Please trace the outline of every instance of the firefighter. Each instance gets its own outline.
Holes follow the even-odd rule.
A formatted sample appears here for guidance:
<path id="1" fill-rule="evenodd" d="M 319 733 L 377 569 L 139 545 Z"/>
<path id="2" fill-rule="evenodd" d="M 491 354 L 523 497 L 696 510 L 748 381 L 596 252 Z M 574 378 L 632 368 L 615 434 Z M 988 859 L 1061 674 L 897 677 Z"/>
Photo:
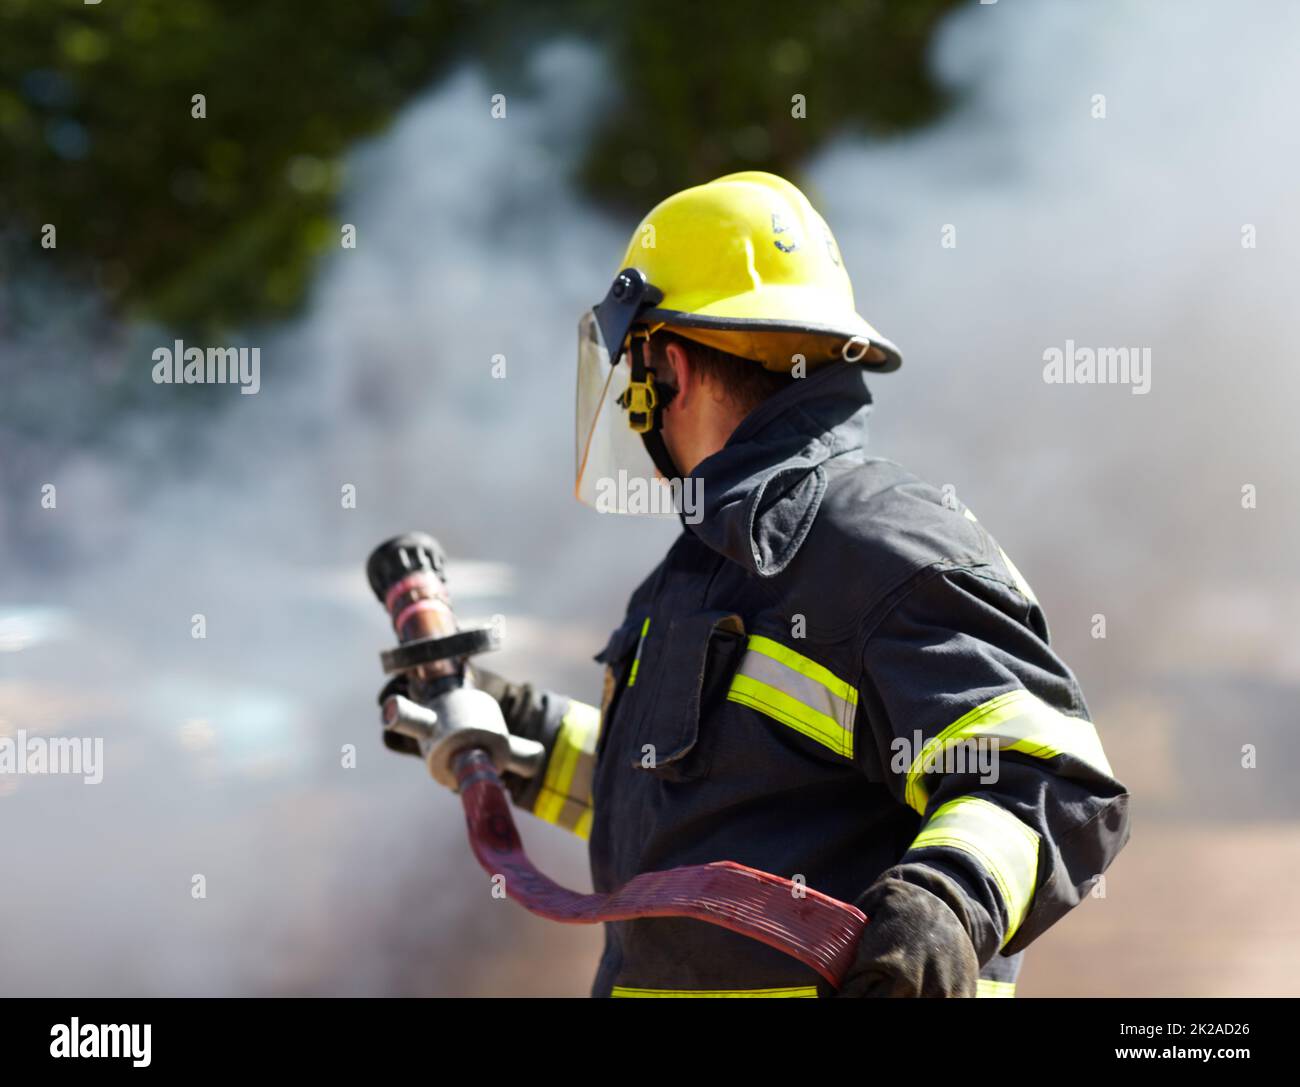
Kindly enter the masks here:
<path id="1" fill-rule="evenodd" d="M 1010 996 L 1026 947 L 1084 897 L 1128 839 L 1128 795 L 1109 766 L 1074 676 L 1049 647 L 1045 616 L 1028 584 L 970 509 L 865 448 L 869 374 L 897 369 L 900 351 L 858 315 L 840 253 L 826 224 L 795 185 L 770 174 L 749 171 L 685 190 L 657 205 L 637 229 L 608 294 L 580 323 L 576 496 L 607 509 L 620 491 L 610 480 L 658 480 L 699 500 L 665 558 L 632 595 L 624 617 L 596 659 L 606 667 L 601 708 L 481 672 L 513 732 L 545 744 L 546 770 L 532 780 L 508 779 L 515 803 L 588 839 L 594 887 L 608 892 L 641 872 L 727 859 L 785 876 L 856 905 L 870 918 L 840 996 Z M 686 919 L 647 918 L 608 924 L 593 996 L 815 996 L 831 989 L 801 962 L 725 929 Z"/>

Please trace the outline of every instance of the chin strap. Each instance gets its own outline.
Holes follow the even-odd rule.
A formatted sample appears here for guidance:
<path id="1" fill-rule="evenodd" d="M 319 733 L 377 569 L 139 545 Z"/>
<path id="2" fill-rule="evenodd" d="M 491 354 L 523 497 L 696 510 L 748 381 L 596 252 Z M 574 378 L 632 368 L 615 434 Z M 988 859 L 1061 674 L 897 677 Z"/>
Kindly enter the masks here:
<path id="1" fill-rule="evenodd" d="M 620 402 L 627 411 L 629 424 L 640 436 L 655 467 L 669 481 L 680 479 L 682 474 L 673 461 L 662 435 L 662 413 L 676 395 L 677 389 L 657 382 L 655 369 L 647 365 L 649 331 L 637 328 L 630 333 L 629 360 L 632 377 L 629 385 Z"/>
<path id="2" fill-rule="evenodd" d="M 656 430 L 642 434 L 643 442 L 655 466 L 665 479 L 669 481 L 680 479 L 682 475 L 673 462 L 660 432 Z"/>

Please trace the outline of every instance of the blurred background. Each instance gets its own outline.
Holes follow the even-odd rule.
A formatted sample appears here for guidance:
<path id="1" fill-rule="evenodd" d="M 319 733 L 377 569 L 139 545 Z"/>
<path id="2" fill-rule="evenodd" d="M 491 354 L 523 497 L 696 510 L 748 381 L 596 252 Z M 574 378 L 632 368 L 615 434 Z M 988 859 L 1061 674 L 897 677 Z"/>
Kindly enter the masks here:
<path id="1" fill-rule="evenodd" d="M 1114 767 L 1135 794 L 1135 836 L 1093 898 L 1034 946 L 1022 977 L 1022 994 L 1300 994 L 1300 796 L 1294 786 L 1300 677 L 1295 333 L 1300 9 L 1290 3 L 1127 2 L 608 4 L 387 0 L 357 5 L 223 0 L 0 0 L 0 732 L 105 737 L 105 780 L 0 776 L 0 995 L 585 994 L 595 969 L 598 931 L 549 925 L 485 894 L 455 799 L 379 743 L 377 652 L 392 640 L 361 569 L 373 544 L 411 527 L 434 531 L 452 554 L 451 588 L 464 620 L 505 616 L 498 670 L 596 701 L 600 671 L 590 660 L 673 535 L 673 523 L 602 517 L 571 500 L 574 336 L 579 313 L 603 295 L 636 220 L 667 193 L 738 168 L 775 169 L 803 186 L 836 232 L 864 315 L 902 347 L 907 365 L 875 382 L 875 448 L 968 502 L 1036 587 L 1061 653 L 1079 674 Z M 152 351 L 174 341 L 261 348 L 261 391 L 154 384 Z M 1065 344 L 1152 349 L 1151 389 L 1043 383 L 1043 352 Z M 556 879 L 587 887 L 582 843 L 522 816 L 530 851 Z"/>

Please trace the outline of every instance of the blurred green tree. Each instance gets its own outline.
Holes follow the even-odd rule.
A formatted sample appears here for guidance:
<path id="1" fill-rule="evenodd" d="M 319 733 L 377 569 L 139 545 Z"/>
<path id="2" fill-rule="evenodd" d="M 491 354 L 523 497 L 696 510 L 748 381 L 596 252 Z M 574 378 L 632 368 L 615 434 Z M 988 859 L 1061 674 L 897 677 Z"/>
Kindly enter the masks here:
<path id="1" fill-rule="evenodd" d="M 0 0 L 0 225 L 19 250 L 10 268 L 39 251 L 42 224 L 54 223 L 67 269 L 95 283 L 116 310 L 160 321 L 181 331 L 216 330 L 289 313 L 302 297 L 317 253 L 339 238 L 331 211 L 340 181 L 340 158 L 356 139 L 381 128 L 407 100 L 463 60 L 479 60 L 506 89 L 522 90 L 519 59 L 537 41 L 566 34 L 594 40 L 606 49 L 613 77 L 607 109 L 583 155 L 578 181 L 595 199 L 623 211 L 641 211 L 672 190 L 734 169 L 763 168 L 794 175 L 810 151 L 841 130 L 884 134 L 923 122 L 944 104 L 925 69 L 924 52 L 936 21 L 955 0 L 824 0 L 793 4 L 775 0 L 708 4 L 683 0 L 617 7 L 594 0 L 555 0 L 551 3 L 396 0 L 328 4 L 314 0 Z M 205 95 L 206 120 L 195 120 L 193 95 Z"/>

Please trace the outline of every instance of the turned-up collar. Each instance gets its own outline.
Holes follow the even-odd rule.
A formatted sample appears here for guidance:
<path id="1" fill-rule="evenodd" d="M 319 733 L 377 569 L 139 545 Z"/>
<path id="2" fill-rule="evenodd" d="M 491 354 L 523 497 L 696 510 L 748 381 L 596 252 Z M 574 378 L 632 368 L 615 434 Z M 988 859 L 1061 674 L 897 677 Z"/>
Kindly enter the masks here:
<path id="1" fill-rule="evenodd" d="M 692 486 L 701 488 L 701 521 L 687 526 L 702 542 L 760 577 L 778 575 L 791 561 L 807 536 L 825 493 L 826 475 L 822 465 L 832 457 L 861 452 L 866 442 L 866 424 L 872 401 L 862 366 L 840 362 L 826 366 L 765 401 L 742 421 L 723 448 L 700 463 L 691 474 Z"/>

